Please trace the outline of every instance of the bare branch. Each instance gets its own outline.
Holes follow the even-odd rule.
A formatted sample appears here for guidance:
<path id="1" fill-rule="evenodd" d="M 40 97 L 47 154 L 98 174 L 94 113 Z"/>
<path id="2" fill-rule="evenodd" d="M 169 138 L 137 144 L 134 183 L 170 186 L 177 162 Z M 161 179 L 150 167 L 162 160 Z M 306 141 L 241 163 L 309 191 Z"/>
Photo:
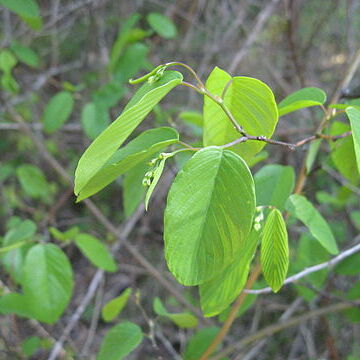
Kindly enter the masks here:
<path id="1" fill-rule="evenodd" d="M 226 148 L 231 147 L 237 144 L 246 142 L 247 141 L 260 141 L 275 145 L 285 146 L 289 151 L 295 151 L 297 147 L 300 147 L 308 143 L 317 139 L 324 139 L 334 141 L 344 138 L 352 134 L 351 130 L 342 134 L 334 136 L 319 134 L 313 135 L 295 143 L 288 143 L 267 138 L 264 136 L 259 136 L 245 135 L 227 144 L 220 146 Z"/>
<path id="2" fill-rule="evenodd" d="M 258 15 L 256 19 L 256 23 L 249 34 L 243 45 L 234 57 L 229 67 L 229 71 L 231 72 L 235 71 L 247 53 L 249 49 L 253 44 L 263 29 L 264 25 L 271 15 L 279 1 L 280 0 L 271 0 L 268 4 Z"/>
<path id="3" fill-rule="evenodd" d="M 276 333 L 283 330 L 294 326 L 302 323 L 310 319 L 331 313 L 341 311 L 352 307 L 355 305 L 360 305 L 360 301 L 357 301 L 352 304 L 348 302 L 342 302 L 324 307 L 310 311 L 298 316 L 291 318 L 288 320 L 283 322 L 279 322 L 273 325 L 268 326 L 255 333 L 248 336 L 244 338 L 238 342 L 230 345 L 225 348 L 219 353 L 215 356 L 210 359 L 212 360 L 219 360 L 224 357 L 225 357 L 234 351 L 241 349 L 251 343 L 262 339 L 267 338 Z"/>

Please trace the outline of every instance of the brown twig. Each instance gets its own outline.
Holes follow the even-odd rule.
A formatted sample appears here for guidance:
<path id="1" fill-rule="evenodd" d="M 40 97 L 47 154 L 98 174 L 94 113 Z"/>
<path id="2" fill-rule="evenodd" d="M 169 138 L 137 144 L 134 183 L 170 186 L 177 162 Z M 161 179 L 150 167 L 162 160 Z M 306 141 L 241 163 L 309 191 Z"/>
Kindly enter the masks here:
<path id="1" fill-rule="evenodd" d="M 264 136 L 255 136 L 247 135 L 237 139 L 229 143 L 221 146 L 225 148 L 231 147 L 237 144 L 246 142 L 247 141 L 258 141 L 265 142 L 270 144 L 284 146 L 289 150 L 294 152 L 297 148 L 317 139 L 324 139 L 334 141 L 344 138 L 351 135 L 353 133 L 350 131 L 348 131 L 339 135 L 333 136 L 322 134 L 313 135 L 299 141 L 295 143 L 288 143 L 267 138 Z"/>
<path id="2" fill-rule="evenodd" d="M 231 72 L 235 71 L 247 53 L 249 49 L 253 44 L 256 40 L 263 29 L 264 26 L 279 2 L 279 0 L 273 0 L 268 2 L 267 6 L 259 13 L 255 21 L 255 24 L 249 33 L 249 34 L 242 46 L 233 58 L 231 63 L 229 67 L 229 71 Z"/>
<path id="3" fill-rule="evenodd" d="M 330 103 L 335 103 L 340 99 L 342 89 L 346 87 L 351 81 L 360 64 L 360 50 L 359 48 L 354 56 L 347 69 L 345 72 L 345 76 L 342 77 L 335 89 L 330 101 Z M 302 163 L 297 180 L 295 187 L 295 193 L 301 193 L 303 188 L 304 188 L 307 176 L 307 172 L 306 163 L 307 153 Z M 325 115 L 317 129 L 316 133 L 321 133 L 326 126 L 328 122 L 331 118 L 331 111 L 334 109 L 329 109 Z"/>
<path id="4" fill-rule="evenodd" d="M 242 291 L 241 293 L 231 308 L 230 312 L 223 325 L 220 331 L 201 357 L 200 360 L 207 360 L 216 349 L 217 347 L 222 341 L 228 332 L 236 317 L 240 308 L 248 294 Z M 260 264 L 257 264 L 250 275 L 245 287 L 246 289 L 250 289 L 253 285 L 257 279 L 261 272 L 261 268 Z"/>

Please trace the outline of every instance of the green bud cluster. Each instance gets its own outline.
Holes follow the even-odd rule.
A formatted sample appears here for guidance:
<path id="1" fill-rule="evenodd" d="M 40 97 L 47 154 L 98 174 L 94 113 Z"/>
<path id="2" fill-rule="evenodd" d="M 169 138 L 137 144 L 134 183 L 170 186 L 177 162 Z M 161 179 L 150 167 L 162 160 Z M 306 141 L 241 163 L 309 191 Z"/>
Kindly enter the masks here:
<path id="1" fill-rule="evenodd" d="M 166 66 L 161 67 L 158 71 L 157 69 L 156 73 L 148 78 L 148 83 L 151 84 L 152 84 L 159 80 L 163 75 L 166 68 Z"/>
<path id="2" fill-rule="evenodd" d="M 258 232 L 261 228 L 261 222 L 264 220 L 263 207 L 258 207 L 257 206 L 256 211 L 258 214 L 254 219 L 254 226 L 253 224 L 254 230 Z"/>

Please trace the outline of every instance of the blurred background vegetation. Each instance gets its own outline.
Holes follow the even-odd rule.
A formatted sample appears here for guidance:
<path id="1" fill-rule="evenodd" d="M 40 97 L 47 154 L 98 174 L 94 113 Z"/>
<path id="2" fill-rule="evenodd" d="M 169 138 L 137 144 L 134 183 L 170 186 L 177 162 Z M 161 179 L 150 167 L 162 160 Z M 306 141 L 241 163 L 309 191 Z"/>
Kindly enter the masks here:
<path id="1" fill-rule="evenodd" d="M 356 0 L 184 0 L 180 1 L 156 0 L 0 0 L 0 234 L 4 245 L 11 245 L 8 232 L 21 228 L 25 229 L 22 240 L 30 242 L 55 242 L 69 257 L 75 276 L 75 286 L 71 301 L 64 314 L 55 325 L 45 325 L 10 315 L 0 316 L 0 359 L 46 359 L 55 342 L 62 338 L 60 355 L 65 359 L 92 359 L 105 333 L 113 323 L 100 316 L 102 306 L 125 290 L 132 289 L 128 304 L 117 319 L 131 320 L 149 331 L 150 318 L 157 323 L 154 331 L 150 326 L 153 341 L 147 340 L 129 357 L 135 359 L 176 359 L 176 353 L 190 353 L 188 339 L 198 330 L 176 325 L 171 317 L 162 316 L 152 307 L 156 296 L 174 313 L 185 310 L 175 294 L 182 294 L 190 304 L 197 305 L 196 293 L 175 283 L 167 272 L 162 253 L 162 215 L 167 189 L 181 163 L 171 163 L 146 215 L 141 204 L 144 191 L 141 184 L 146 167 L 139 166 L 92 198 L 98 208 L 75 203 L 72 186 L 68 181 L 84 149 L 122 110 L 134 91 L 128 80 L 168 61 L 181 61 L 192 66 L 204 81 L 215 65 L 227 70 L 232 74 L 255 77 L 267 83 L 273 90 L 278 102 L 291 92 L 306 86 L 316 86 L 325 90 L 330 98 L 339 94 L 344 102 L 360 97 L 360 73 L 354 73 L 350 84 L 343 87 L 349 69 L 356 59 L 360 42 L 360 2 Z M 360 315 L 357 308 L 350 313 L 319 317 L 254 343 L 235 359 L 360 359 Z M 226 342 L 230 343 L 294 313 L 311 310 L 336 298 L 345 298 L 359 279 L 360 256 L 354 256 L 333 270 L 320 272 L 304 280 L 299 286 L 286 288 L 277 295 L 249 296 L 241 315 Z M 307 182 L 307 194 L 317 202 L 331 223 L 340 245 L 345 247 L 359 233 L 360 223 L 358 176 L 344 145 L 333 159 L 328 159 L 328 150 L 325 144 L 321 157 L 328 162 L 327 172 L 316 165 Z M 203 98 L 187 88 L 177 88 L 140 126 L 139 131 L 156 126 L 175 126 L 187 141 L 195 143 L 201 137 L 201 111 Z M 90 234 L 111 247 L 115 242 L 114 232 L 130 244 L 113 253 L 120 270 L 105 275 L 94 267 L 72 242 L 74 234 L 80 232 Z M 279 140 L 293 142 L 312 134 L 322 115 L 320 110 L 307 109 L 280 119 L 276 134 Z M 329 258 L 309 240 L 309 235 L 299 226 L 294 228 L 290 237 L 294 272 Z M 17 289 L 25 248 L 1 255 L 1 293 Z M 268 146 L 263 158 L 299 169 L 305 149 L 292 153 Z M 221 318 L 209 320 L 212 327 L 218 325 Z M 151 263 L 156 271 L 152 272 L 144 261 Z M 338 124 L 338 134 L 347 130 Z M 202 320 L 198 328 L 210 325 Z M 81 319 L 74 318 L 78 309 Z M 159 273 L 171 290 L 158 277 Z M 197 359 L 186 354 L 185 359 Z"/>

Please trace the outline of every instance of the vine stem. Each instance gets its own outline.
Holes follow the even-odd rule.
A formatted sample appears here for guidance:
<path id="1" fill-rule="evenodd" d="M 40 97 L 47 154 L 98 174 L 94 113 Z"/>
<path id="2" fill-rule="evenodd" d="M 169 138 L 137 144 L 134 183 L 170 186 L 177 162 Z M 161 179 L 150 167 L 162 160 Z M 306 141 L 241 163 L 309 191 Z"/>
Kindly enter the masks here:
<path id="1" fill-rule="evenodd" d="M 210 345 L 206 350 L 199 360 L 207 360 L 216 349 L 217 347 L 222 341 L 228 332 L 238 313 L 239 309 L 243 303 L 247 295 L 245 292 L 241 292 L 241 293 L 232 307 L 229 314 L 224 323 L 221 329 L 215 338 Z M 258 263 L 254 268 L 251 273 L 246 284 L 245 288 L 250 289 L 254 284 L 261 272 L 261 265 Z"/>

